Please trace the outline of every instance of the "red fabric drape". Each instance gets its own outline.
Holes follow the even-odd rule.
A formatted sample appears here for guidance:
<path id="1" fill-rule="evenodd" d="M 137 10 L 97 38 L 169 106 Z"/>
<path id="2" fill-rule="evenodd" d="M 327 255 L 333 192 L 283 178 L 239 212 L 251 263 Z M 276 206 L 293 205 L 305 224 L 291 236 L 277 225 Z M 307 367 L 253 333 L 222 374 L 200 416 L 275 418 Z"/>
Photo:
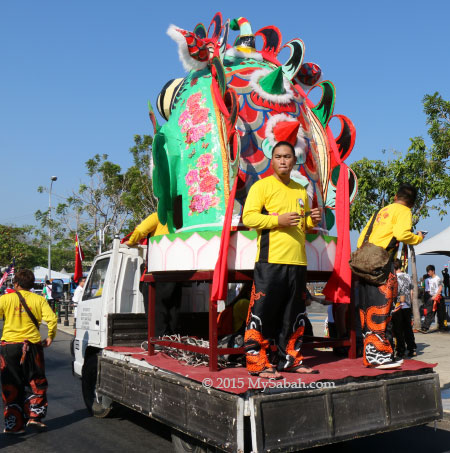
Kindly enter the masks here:
<path id="1" fill-rule="evenodd" d="M 338 303 L 349 303 L 351 290 L 351 270 L 349 266 L 349 262 L 351 251 L 349 223 L 350 203 L 348 173 L 348 166 L 342 161 L 333 135 L 329 127 L 325 129 L 335 158 L 340 165 L 340 172 L 337 186 L 335 206 L 337 233 L 337 245 L 334 266 L 332 274 L 323 291 L 326 299 Z"/>
<path id="2" fill-rule="evenodd" d="M 227 264 L 228 252 L 231 229 L 231 223 L 238 179 L 236 176 L 229 198 L 221 238 L 219 253 L 213 276 L 211 296 L 212 301 L 224 300 L 227 291 L 228 277 L 228 268 Z"/>

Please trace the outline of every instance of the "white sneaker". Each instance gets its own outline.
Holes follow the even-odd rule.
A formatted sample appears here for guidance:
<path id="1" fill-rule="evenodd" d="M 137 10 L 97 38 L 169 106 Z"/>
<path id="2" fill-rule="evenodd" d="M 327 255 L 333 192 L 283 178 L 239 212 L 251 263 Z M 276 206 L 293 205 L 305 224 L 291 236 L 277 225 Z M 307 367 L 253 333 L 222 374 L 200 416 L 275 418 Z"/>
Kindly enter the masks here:
<path id="1" fill-rule="evenodd" d="M 378 369 L 385 370 L 402 368 L 401 367 L 403 360 L 399 360 L 401 361 L 393 361 L 387 362 L 383 364 L 377 366 L 374 368 Z"/>

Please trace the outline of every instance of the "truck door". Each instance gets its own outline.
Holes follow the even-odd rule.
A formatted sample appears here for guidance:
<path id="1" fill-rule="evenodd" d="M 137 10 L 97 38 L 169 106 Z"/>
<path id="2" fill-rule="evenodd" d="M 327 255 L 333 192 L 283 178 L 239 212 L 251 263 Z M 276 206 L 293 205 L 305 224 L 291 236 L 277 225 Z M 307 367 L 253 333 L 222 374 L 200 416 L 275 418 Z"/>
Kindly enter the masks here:
<path id="1" fill-rule="evenodd" d="M 104 286 L 110 261 L 110 257 L 104 257 L 96 262 L 89 276 L 85 286 L 82 300 L 78 307 L 77 324 L 77 329 L 84 331 L 84 337 L 81 342 L 93 345 L 100 345 L 100 332 L 102 312 L 102 298 Z"/>

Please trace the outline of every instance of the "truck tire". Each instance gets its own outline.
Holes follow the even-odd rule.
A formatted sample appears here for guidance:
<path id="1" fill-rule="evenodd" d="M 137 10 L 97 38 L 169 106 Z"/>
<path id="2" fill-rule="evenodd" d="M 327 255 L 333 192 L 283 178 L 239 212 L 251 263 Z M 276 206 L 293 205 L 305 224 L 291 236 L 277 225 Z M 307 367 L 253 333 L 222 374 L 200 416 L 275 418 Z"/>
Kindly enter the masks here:
<path id="1" fill-rule="evenodd" d="M 83 367 L 81 380 L 82 382 L 82 392 L 84 401 L 89 413 L 97 418 L 105 418 L 111 415 L 114 408 L 111 404 L 106 408 L 101 404 L 102 402 L 96 394 L 97 370 L 98 366 L 98 358 L 97 354 L 91 354 L 86 360 Z"/>
<path id="2" fill-rule="evenodd" d="M 178 431 L 173 430 L 171 436 L 173 449 L 175 453 L 215 453 L 220 451 L 215 448 L 207 445 L 193 438 Z"/>

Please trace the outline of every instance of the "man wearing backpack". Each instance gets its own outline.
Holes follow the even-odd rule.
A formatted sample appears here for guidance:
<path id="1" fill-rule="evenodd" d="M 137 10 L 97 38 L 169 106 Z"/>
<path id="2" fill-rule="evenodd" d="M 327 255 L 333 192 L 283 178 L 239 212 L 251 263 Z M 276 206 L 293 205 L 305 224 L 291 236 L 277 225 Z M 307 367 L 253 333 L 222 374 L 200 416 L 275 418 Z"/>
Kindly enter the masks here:
<path id="1" fill-rule="evenodd" d="M 47 411 L 47 399 L 46 395 L 48 385 L 45 373 L 45 366 L 43 348 L 50 346 L 56 334 L 57 318 L 51 309 L 45 298 L 30 291 L 36 281 L 32 271 L 25 269 L 16 273 L 13 281 L 15 293 L 7 294 L 0 297 L 0 317 L 5 317 L 0 349 L 0 366 L 5 426 L 4 432 L 8 434 L 23 434 L 25 426 L 41 430 L 47 427 L 42 421 Z M 46 321 L 48 329 L 48 337 L 42 341 L 39 330 L 41 321 Z"/>

